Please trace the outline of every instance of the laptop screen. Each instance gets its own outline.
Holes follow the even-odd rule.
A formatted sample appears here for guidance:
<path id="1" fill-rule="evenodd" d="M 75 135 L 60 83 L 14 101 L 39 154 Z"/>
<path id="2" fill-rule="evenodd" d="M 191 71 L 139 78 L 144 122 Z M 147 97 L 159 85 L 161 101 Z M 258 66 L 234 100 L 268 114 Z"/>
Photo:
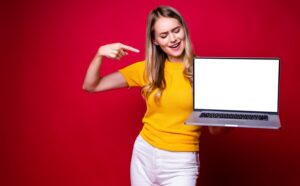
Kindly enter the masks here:
<path id="1" fill-rule="evenodd" d="M 268 59 L 245 58 L 194 58 L 194 110 L 201 110 L 205 109 L 214 110 L 249 111 L 266 112 L 278 112 L 278 106 L 279 59 L 267 58 Z"/>

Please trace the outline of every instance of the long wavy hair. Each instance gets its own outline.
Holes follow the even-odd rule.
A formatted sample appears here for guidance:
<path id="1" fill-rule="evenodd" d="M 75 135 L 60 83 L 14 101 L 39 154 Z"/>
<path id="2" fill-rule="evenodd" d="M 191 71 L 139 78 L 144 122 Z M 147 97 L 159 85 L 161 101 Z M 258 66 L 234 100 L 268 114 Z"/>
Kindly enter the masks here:
<path id="1" fill-rule="evenodd" d="M 152 10 L 148 16 L 147 24 L 146 39 L 146 62 L 145 71 L 144 75 L 147 80 L 147 84 L 142 88 L 142 96 L 147 100 L 149 96 L 154 90 L 158 89 L 157 90 L 154 96 L 154 100 L 158 105 L 163 92 L 166 87 L 166 82 L 164 76 L 164 70 L 165 62 L 167 58 L 167 54 L 159 46 L 154 44 L 155 36 L 154 25 L 157 20 L 161 17 L 173 18 L 177 20 L 183 28 L 185 36 L 185 48 L 183 52 L 183 58 L 184 68 L 183 73 L 184 77 L 188 79 L 192 86 L 193 81 L 192 76 L 192 63 L 194 54 L 193 51 L 188 29 L 185 22 L 183 18 L 179 12 L 173 8 L 168 6 L 160 6 L 153 10 Z"/>

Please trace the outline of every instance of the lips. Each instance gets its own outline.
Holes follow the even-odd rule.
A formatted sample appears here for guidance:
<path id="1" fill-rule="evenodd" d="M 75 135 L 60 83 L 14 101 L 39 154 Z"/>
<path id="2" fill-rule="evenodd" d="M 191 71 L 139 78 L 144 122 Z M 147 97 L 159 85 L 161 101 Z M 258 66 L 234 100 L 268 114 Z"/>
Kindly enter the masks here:
<path id="1" fill-rule="evenodd" d="M 179 48 L 179 46 L 181 42 L 179 42 L 170 46 L 169 47 L 173 49 L 176 49 L 178 46 Z"/>

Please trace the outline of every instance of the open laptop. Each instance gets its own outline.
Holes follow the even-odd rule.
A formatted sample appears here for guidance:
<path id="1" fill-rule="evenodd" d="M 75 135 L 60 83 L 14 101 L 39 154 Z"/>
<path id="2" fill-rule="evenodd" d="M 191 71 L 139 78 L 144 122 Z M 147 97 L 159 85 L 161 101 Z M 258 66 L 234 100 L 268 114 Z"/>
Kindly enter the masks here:
<path id="1" fill-rule="evenodd" d="M 194 69 L 193 76 L 194 80 L 193 87 L 193 112 L 185 123 L 190 125 L 213 126 L 239 127 L 250 128 L 256 128 L 279 129 L 281 126 L 278 114 L 279 81 L 280 65 L 280 58 L 220 58 L 196 57 L 193 65 Z"/>

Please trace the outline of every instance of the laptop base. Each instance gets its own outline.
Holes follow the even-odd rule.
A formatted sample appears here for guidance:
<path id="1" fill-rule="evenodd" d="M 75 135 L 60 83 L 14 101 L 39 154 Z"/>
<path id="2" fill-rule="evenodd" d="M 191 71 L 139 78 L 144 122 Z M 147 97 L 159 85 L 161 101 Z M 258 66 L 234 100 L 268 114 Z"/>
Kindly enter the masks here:
<path id="1" fill-rule="evenodd" d="M 201 113 L 205 111 L 195 111 L 190 115 L 190 116 L 185 122 L 185 124 L 190 125 L 207 126 L 211 126 L 232 127 L 251 128 L 272 129 L 279 129 L 281 126 L 279 118 L 280 117 L 276 114 L 266 114 L 268 115 L 268 119 L 267 121 L 257 120 L 234 119 L 213 118 L 200 118 Z M 228 112 L 228 114 L 232 114 L 232 112 Z M 221 113 L 225 113 L 226 115 L 226 112 L 219 112 Z M 206 111 L 204 112 L 206 113 L 210 113 Z M 212 113 L 216 113 L 215 111 Z M 238 112 L 235 114 L 239 114 Z M 265 116 L 265 113 L 261 113 L 264 114 Z"/>

